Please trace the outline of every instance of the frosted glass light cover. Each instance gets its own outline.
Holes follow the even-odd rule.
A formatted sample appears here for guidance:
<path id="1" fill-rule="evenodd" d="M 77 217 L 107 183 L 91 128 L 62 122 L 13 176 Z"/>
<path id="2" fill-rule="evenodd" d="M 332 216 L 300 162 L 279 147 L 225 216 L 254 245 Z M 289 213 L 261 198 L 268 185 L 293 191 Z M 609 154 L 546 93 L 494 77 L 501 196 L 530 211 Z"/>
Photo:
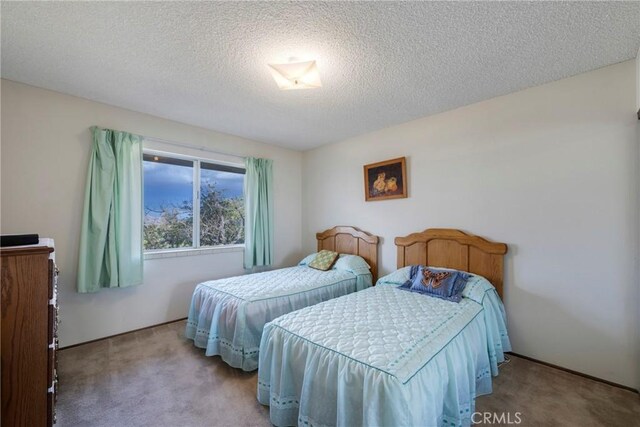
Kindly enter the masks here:
<path id="1" fill-rule="evenodd" d="M 268 64 L 271 72 L 279 88 L 282 90 L 309 89 L 322 87 L 316 61 L 301 62 L 281 64 Z"/>

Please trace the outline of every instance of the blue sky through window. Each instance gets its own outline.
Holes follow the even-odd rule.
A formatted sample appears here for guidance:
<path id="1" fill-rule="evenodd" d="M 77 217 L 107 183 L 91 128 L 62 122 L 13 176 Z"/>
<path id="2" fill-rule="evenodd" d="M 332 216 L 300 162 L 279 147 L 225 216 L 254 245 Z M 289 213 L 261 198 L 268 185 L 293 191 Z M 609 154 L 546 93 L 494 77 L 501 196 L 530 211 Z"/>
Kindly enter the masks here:
<path id="1" fill-rule="evenodd" d="M 193 197 L 193 167 L 161 163 L 150 161 L 143 161 L 144 179 L 144 203 L 145 211 L 154 216 L 157 216 L 163 207 L 178 207 L 185 201 L 191 202 Z"/>
<path id="2" fill-rule="evenodd" d="M 148 161 L 143 161 L 144 179 L 144 203 L 145 211 L 154 216 L 158 216 L 163 207 L 178 207 L 185 201 L 192 202 L 193 174 L 193 166 L 187 166 Z M 203 186 L 209 183 L 215 183 L 217 189 L 221 191 L 224 198 L 235 198 L 243 195 L 244 175 L 236 173 L 213 170 L 202 168 L 201 173 L 201 185 Z"/>
<path id="3" fill-rule="evenodd" d="M 222 192 L 222 198 L 235 198 L 243 195 L 244 179 L 244 175 L 238 174 L 239 173 L 228 172 L 206 169 L 201 169 L 201 185 L 203 186 L 209 183 L 214 184 L 216 188 Z"/>

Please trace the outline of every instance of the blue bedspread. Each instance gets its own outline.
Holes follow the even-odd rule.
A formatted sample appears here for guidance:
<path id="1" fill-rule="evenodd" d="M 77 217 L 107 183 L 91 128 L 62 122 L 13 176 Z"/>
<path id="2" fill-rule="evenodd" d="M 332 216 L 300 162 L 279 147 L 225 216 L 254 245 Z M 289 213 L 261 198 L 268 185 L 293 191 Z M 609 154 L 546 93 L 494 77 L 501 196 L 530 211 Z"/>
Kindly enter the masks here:
<path id="1" fill-rule="evenodd" d="M 257 369 L 259 346 L 264 324 L 279 316 L 324 301 L 351 293 L 371 286 L 371 274 L 367 272 L 356 273 L 344 270 L 319 271 L 305 266 L 298 266 L 266 272 L 209 281 L 198 285 L 193 294 L 186 329 L 186 338 L 193 339 L 196 346 L 205 349 L 208 356 L 220 355 L 225 362 L 234 367 L 249 371 Z"/>
<path id="2" fill-rule="evenodd" d="M 270 407 L 271 420 L 275 425 L 414 426 L 470 426 L 476 395 L 491 393 L 491 376 L 498 373 L 497 363 L 504 360 L 503 352 L 510 350 L 503 306 L 494 288 L 483 277 L 473 276 L 464 292 L 465 298 L 457 303 L 396 289 L 409 276 L 407 272 L 391 280 L 381 279 L 376 287 L 300 310 L 278 318 L 265 326 L 260 351 L 258 389 L 258 401 Z"/>

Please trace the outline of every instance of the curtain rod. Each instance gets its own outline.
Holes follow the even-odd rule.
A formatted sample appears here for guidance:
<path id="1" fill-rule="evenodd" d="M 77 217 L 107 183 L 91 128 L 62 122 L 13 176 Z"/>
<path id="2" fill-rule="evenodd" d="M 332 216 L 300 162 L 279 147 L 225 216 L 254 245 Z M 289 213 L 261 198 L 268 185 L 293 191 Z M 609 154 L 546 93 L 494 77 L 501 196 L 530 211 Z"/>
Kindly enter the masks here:
<path id="1" fill-rule="evenodd" d="M 199 146 L 195 145 L 182 143 L 155 137 L 140 135 L 143 139 L 169 145 L 177 146 L 190 149 L 208 152 L 221 155 L 243 159 L 247 156 L 241 156 L 225 152 L 213 150 L 203 146 Z"/>

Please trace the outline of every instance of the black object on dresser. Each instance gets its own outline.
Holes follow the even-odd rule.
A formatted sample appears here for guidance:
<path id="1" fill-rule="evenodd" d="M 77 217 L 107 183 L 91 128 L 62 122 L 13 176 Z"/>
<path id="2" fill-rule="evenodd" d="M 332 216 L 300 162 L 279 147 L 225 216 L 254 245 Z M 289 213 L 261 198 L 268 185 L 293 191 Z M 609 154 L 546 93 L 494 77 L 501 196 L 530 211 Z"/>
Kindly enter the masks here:
<path id="1" fill-rule="evenodd" d="M 8 247 L 24 245 L 34 245 L 39 243 L 39 234 L 21 234 L 19 235 L 0 235 L 0 247 Z"/>
<path id="2" fill-rule="evenodd" d="M 50 426 L 55 423 L 55 404 L 57 391 L 56 352 L 58 346 L 57 329 L 58 317 L 57 294 L 57 269 L 55 265 L 52 240 L 42 239 L 37 246 L 17 246 L 0 249 L 1 279 L 1 412 L 1 426 Z"/>

